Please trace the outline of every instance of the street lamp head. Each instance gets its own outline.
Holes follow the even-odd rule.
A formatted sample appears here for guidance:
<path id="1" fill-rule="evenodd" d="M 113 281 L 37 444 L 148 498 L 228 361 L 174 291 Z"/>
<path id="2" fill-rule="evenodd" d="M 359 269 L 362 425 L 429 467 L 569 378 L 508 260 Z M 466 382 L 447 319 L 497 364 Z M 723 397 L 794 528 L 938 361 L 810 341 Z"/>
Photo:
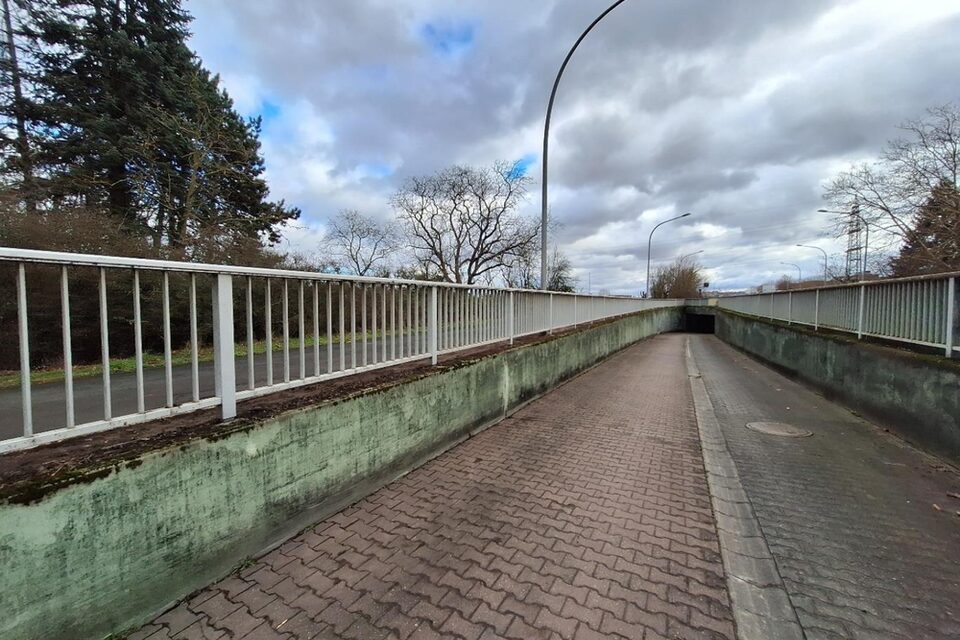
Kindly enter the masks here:
<path id="1" fill-rule="evenodd" d="M 690 212 L 686 212 L 678 216 L 659 222 L 652 228 L 648 237 L 647 258 L 647 291 L 648 297 L 650 292 L 650 264 L 651 256 L 652 238 L 654 233 L 660 226 L 692 215 Z"/>
<path id="2" fill-rule="evenodd" d="M 817 212 L 822 213 L 833 213 L 829 210 L 825 209 L 818 209 Z"/>

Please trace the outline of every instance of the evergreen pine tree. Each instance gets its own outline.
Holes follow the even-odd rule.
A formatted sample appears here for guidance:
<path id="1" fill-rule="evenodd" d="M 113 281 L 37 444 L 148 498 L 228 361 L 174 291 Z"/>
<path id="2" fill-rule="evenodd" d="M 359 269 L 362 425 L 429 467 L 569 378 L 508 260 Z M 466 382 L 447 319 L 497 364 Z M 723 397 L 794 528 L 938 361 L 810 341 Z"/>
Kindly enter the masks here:
<path id="1" fill-rule="evenodd" d="M 955 271 L 960 270 L 960 192 L 955 184 L 948 181 L 941 181 L 932 191 L 918 213 L 908 236 L 898 255 L 890 262 L 894 276 L 904 276 Z"/>
<path id="2" fill-rule="evenodd" d="M 297 209 L 269 201 L 259 146 L 259 121 L 245 121 L 233 108 L 232 101 L 186 45 L 190 19 L 177 0 L 19 0 L 27 20 L 22 32 L 30 53 L 33 94 L 29 97 L 35 152 L 33 158 L 49 209 L 74 206 L 107 211 L 132 233 L 149 238 L 156 249 L 183 249 L 184 257 L 192 257 L 196 247 L 212 240 L 220 259 L 228 259 L 231 246 L 277 241 L 279 225 L 300 215 Z"/>

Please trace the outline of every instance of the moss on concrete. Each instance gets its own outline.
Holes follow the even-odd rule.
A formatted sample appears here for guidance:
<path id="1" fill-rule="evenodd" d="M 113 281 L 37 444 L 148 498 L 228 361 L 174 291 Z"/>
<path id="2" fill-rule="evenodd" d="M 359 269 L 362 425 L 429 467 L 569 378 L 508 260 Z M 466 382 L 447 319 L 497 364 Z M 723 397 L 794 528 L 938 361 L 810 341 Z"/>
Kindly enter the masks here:
<path id="1" fill-rule="evenodd" d="M 860 348 L 876 350 L 886 356 L 910 361 L 921 360 L 934 366 L 941 367 L 960 373 L 960 359 L 947 357 L 942 354 L 943 349 L 881 339 L 873 336 L 858 338 L 853 333 L 822 327 L 815 329 L 811 326 L 774 319 L 757 317 L 723 308 L 720 313 L 774 326 L 785 328 L 791 331 L 844 344 L 856 345 Z"/>

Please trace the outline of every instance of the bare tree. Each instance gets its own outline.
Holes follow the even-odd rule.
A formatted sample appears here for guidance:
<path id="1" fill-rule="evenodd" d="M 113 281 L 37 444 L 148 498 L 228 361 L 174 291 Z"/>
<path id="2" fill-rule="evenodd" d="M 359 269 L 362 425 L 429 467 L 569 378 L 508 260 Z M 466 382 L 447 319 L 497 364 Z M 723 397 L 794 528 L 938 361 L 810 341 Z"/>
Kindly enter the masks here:
<path id="1" fill-rule="evenodd" d="M 695 298 L 699 296 L 699 288 L 702 282 L 702 274 L 700 265 L 693 259 L 686 257 L 682 257 L 667 265 L 662 265 L 656 269 L 651 287 L 651 298 Z"/>
<path id="2" fill-rule="evenodd" d="M 363 276 L 381 273 L 387 269 L 387 264 L 398 245 L 396 229 L 393 224 L 381 222 L 352 209 L 344 209 L 329 221 L 325 240 L 336 258 L 355 275 Z"/>
<path id="3" fill-rule="evenodd" d="M 539 222 L 519 215 L 516 208 L 524 200 L 530 180 L 514 164 L 498 163 L 491 168 L 456 166 L 442 170 L 433 175 L 412 178 L 393 196 L 392 203 L 398 214 L 406 237 L 418 259 L 429 266 L 445 281 L 472 284 L 488 274 L 512 265 L 535 246 L 539 232 Z"/>
<path id="4" fill-rule="evenodd" d="M 573 274 L 573 267 L 571 261 L 566 255 L 562 253 L 558 247 L 554 247 L 548 267 L 550 276 L 548 283 L 547 290 L 552 291 L 571 293 L 576 291 L 577 279 Z"/>
<path id="5" fill-rule="evenodd" d="M 540 273 L 539 264 L 540 260 L 539 237 L 537 242 L 526 252 L 510 264 L 504 267 L 501 274 L 504 283 L 509 287 L 531 289 L 540 289 Z M 546 289 L 550 291 L 563 292 L 575 292 L 577 280 L 573 275 L 572 271 L 573 267 L 569 259 L 556 245 L 549 254 L 548 272 L 550 276 Z M 489 278 L 490 283 L 494 282 L 495 278 Z"/>
<path id="6" fill-rule="evenodd" d="M 929 109 L 925 119 L 904 122 L 900 128 L 908 135 L 890 142 L 877 161 L 854 166 L 837 176 L 826 190 L 825 197 L 843 210 L 850 210 L 858 203 L 861 213 L 871 225 L 871 241 L 874 237 L 874 227 L 897 244 L 909 243 L 913 247 L 916 259 L 930 265 L 940 264 L 944 268 L 950 267 L 939 243 L 931 243 L 926 240 L 937 235 L 937 230 L 926 229 L 924 233 L 917 232 L 917 217 L 936 192 L 952 186 L 954 192 L 960 183 L 960 110 L 956 105 L 949 104 Z M 956 225 L 947 216 L 943 216 L 944 225 Z M 950 234 L 952 227 L 943 231 Z"/>
<path id="7" fill-rule="evenodd" d="M 521 251 L 497 273 L 491 272 L 486 279 L 491 284 L 496 283 L 498 277 L 509 287 L 532 289 L 540 289 L 540 262 L 541 258 L 540 243 L 540 235 Z M 548 267 L 547 272 L 550 276 L 546 289 L 559 292 L 573 292 L 576 287 L 576 279 L 572 273 L 572 264 L 569 259 L 558 246 L 554 246 L 548 256 Z M 551 218 L 547 221 L 551 237 L 556 237 L 562 225 Z"/>
<path id="8" fill-rule="evenodd" d="M 784 274 L 776 282 L 774 286 L 776 291 L 784 291 L 801 288 L 806 284 L 799 281 L 795 281 L 791 276 Z"/>
<path id="9" fill-rule="evenodd" d="M 492 286 L 497 284 L 501 278 L 504 285 L 511 288 L 528 289 L 539 289 L 539 263 L 540 255 L 538 241 L 534 246 L 529 247 L 514 260 L 496 272 L 488 272 L 483 278 L 486 283 Z"/>

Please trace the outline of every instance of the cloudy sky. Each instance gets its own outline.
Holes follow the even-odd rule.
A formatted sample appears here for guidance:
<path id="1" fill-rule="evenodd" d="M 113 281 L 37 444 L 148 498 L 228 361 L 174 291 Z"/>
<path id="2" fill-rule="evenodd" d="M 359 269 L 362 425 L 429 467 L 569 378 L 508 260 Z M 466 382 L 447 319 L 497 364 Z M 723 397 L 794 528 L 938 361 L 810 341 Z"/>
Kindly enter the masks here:
<path id="1" fill-rule="evenodd" d="M 795 244 L 815 244 L 840 255 L 820 199 L 825 181 L 851 163 L 874 157 L 904 119 L 922 116 L 926 107 L 960 99 L 957 71 L 960 53 L 960 3 L 955 0 L 659 0 L 627 0 L 589 35 L 568 68 L 555 105 L 551 139 L 550 209 L 563 226 L 555 239 L 573 262 L 581 287 L 636 294 L 644 287 L 647 235 L 655 223 L 689 210 L 693 216 L 658 229 L 652 255 L 655 264 L 697 250 L 715 288 L 740 288 L 796 272 L 780 261 L 797 262 L 808 275 L 821 269 L 823 255 Z M 552 79 L 570 44 L 610 0 L 187 0 L 185 6 L 195 16 L 192 44 L 208 68 L 219 73 L 242 114 L 264 116 L 263 143 L 271 192 L 304 209 L 301 221 L 287 232 L 283 248 L 313 252 L 326 218 L 345 206 L 388 219 L 388 197 L 407 176 L 429 173 L 454 163 L 489 164 L 496 160 L 522 161 L 537 181 L 525 208 L 538 216 L 542 123 Z"/>

